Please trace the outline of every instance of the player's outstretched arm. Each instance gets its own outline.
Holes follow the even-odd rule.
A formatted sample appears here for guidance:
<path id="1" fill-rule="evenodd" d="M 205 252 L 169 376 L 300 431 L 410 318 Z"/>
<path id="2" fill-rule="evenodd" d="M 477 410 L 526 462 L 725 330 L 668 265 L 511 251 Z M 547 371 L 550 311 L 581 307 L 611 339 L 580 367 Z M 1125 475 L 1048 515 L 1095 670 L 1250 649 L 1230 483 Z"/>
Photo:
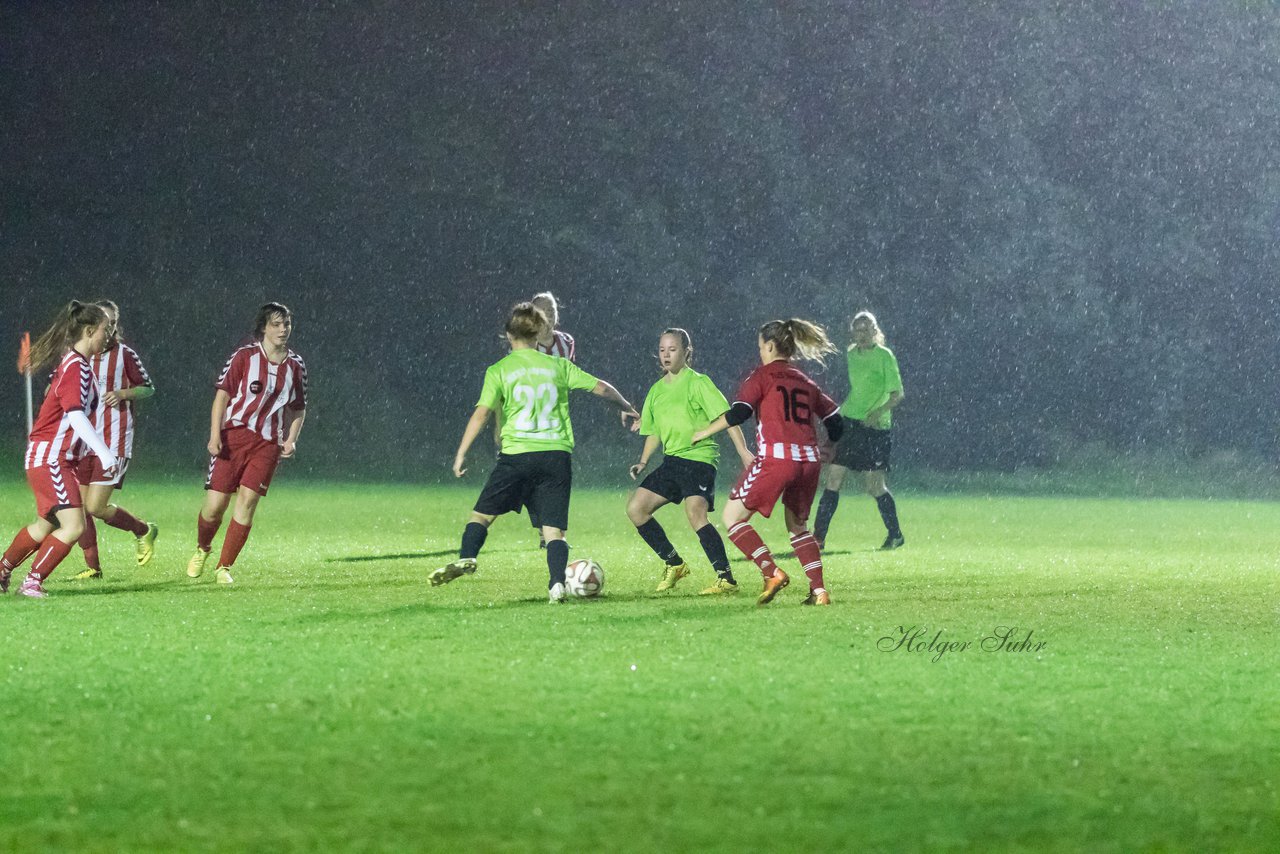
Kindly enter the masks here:
<path id="1" fill-rule="evenodd" d="M 230 400 L 230 395 L 225 390 L 217 389 L 211 410 L 210 434 L 207 449 L 211 455 L 216 456 L 221 452 L 222 445 L 221 436 L 221 429 Z"/>
<path id="2" fill-rule="evenodd" d="M 462 477 L 466 471 L 465 462 L 467 454 L 471 446 L 483 430 L 491 411 L 487 406 L 477 405 L 467 424 L 455 456 L 453 471 L 456 477 Z"/>
<path id="3" fill-rule="evenodd" d="M 728 428 L 728 432 L 731 440 L 735 448 L 744 467 L 750 467 L 754 461 L 754 456 L 748 446 L 743 432 L 740 426 L 735 425 Z"/>
<path id="4" fill-rule="evenodd" d="M 76 437 L 88 445 L 99 458 L 105 471 L 112 475 L 119 462 L 116 455 L 110 450 L 98 432 L 92 425 L 84 412 L 76 410 L 68 413 L 68 423 Z"/>
<path id="5" fill-rule="evenodd" d="M 630 403 L 618 392 L 616 388 L 606 381 L 598 380 L 596 386 L 592 389 L 592 393 L 611 402 L 621 410 L 622 420 L 625 427 L 628 418 L 638 421 L 641 416 Z"/>

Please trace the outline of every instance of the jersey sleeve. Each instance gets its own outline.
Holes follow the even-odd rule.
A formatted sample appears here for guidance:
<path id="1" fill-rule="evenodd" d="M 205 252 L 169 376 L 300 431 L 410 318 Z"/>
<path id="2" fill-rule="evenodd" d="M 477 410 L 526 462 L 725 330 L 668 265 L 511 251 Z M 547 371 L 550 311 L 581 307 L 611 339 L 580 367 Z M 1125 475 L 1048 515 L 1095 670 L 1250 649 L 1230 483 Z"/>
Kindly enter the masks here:
<path id="1" fill-rule="evenodd" d="M 502 410 L 503 394 L 500 376 L 496 365 L 492 365 L 486 370 L 480 396 L 475 405 L 483 406 L 491 410 Z"/>
<path id="2" fill-rule="evenodd" d="M 757 413 L 764 394 L 764 389 L 759 370 L 756 370 L 741 384 L 733 401 L 747 404 Z"/>
<path id="3" fill-rule="evenodd" d="M 292 354 L 290 358 L 296 364 L 297 381 L 294 385 L 292 392 L 292 397 L 287 406 L 291 410 L 298 411 L 305 410 L 308 390 L 308 375 L 304 360 L 296 354 Z"/>
<path id="4" fill-rule="evenodd" d="M 598 378 L 584 371 L 571 361 L 561 360 L 566 380 L 566 384 L 569 389 L 589 391 L 593 390 L 599 382 Z"/>
<path id="5" fill-rule="evenodd" d="M 153 387 L 153 383 L 138 354 L 132 348 L 125 346 L 122 351 L 124 359 L 124 373 L 130 387 Z"/>
<path id="6" fill-rule="evenodd" d="M 576 362 L 576 342 L 572 335 L 566 332 L 557 332 L 556 334 L 562 336 L 566 357 L 572 362 Z"/>
<path id="7" fill-rule="evenodd" d="M 824 420 L 836 412 L 839 408 L 838 404 L 819 386 L 815 383 L 812 383 L 812 391 L 814 402 L 813 410 L 817 417 Z"/>
<path id="8" fill-rule="evenodd" d="M 903 387 L 898 364 L 896 357 L 891 351 L 885 348 L 884 385 L 885 392 L 902 391 Z"/>
<path id="9" fill-rule="evenodd" d="M 68 370 L 61 372 L 54 382 L 53 390 L 64 413 L 79 411 L 87 415 L 93 415 L 93 396 L 96 380 L 91 366 L 88 361 L 83 361 L 70 365 Z"/>
<path id="10" fill-rule="evenodd" d="M 234 396 L 236 389 L 243 378 L 247 359 L 246 350 L 241 349 L 233 353 L 226 363 L 215 385 L 216 388 Z"/>
<path id="11" fill-rule="evenodd" d="M 710 378 L 704 375 L 699 378 L 696 394 L 696 401 L 707 417 L 709 422 L 714 420 L 729 410 L 729 403 L 725 397 Z"/>

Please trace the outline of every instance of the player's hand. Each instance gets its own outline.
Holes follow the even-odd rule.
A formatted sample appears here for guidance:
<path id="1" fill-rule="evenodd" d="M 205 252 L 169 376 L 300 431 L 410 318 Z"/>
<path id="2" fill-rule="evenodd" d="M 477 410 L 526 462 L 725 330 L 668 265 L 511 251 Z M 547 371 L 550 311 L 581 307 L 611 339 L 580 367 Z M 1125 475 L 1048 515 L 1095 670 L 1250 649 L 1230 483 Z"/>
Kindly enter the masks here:
<path id="1" fill-rule="evenodd" d="M 630 466 L 629 473 L 632 480 L 636 480 L 638 476 L 647 466 L 647 462 L 640 462 Z"/>
<path id="2" fill-rule="evenodd" d="M 700 430 L 693 433 L 691 437 L 691 444 L 695 444 L 706 438 L 709 434 L 704 430 Z"/>
<path id="3" fill-rule="evenodd" d="M 627 409 L 620 412 L 620 419 L 623 426 L 628 427 L 633 432 L 638 432 L 640 419 L 640 414 L 633 409 Z M 633 419 L 633 423 L 628 426 L 628 419 Z"/>
<path id="4" fill-rule="evenodd" d="M 211 437 L 207 445 L 207 449 L 211 456 L 219 456 L 222 449 L 222 443 L 221 436 L 219 435 L 215 437 Z"/>
<path id="5" fill-rule="evenodd" d="M 119 461 L 117 457 L 113 455 L 101 458 L 101 463 L 103 467 L 104 477 L 108 479 L 114 479 L 119 467 Z"/>
<path id="6" fill-rule="evenodd" d="M 466 473 L 467 469 L 465 466 L 465 457 L 459 454 L 455 459 L 452 469 L 455 477 L 460 478 Z"/>
<path id="7" fill-rule="evenodd" d="M 281 459 L 288 459 L 293 457 L 296 452 L 296 442 L 287 440 L 282 444 L 281 455 Z"/>
<path id="8" fill-rule="evenodd" d="M 739 453 L 740 460 L 744 469 L 749 468 L 755 463 L 755 457 L 748 453 Z"/>
<path id="9" fill-rule="evenodd" d="M 102 400 L 105 405 L 113 407 L 123 403 L 123 399 L 117 390 L 112 390 L 104 393 Z"/>

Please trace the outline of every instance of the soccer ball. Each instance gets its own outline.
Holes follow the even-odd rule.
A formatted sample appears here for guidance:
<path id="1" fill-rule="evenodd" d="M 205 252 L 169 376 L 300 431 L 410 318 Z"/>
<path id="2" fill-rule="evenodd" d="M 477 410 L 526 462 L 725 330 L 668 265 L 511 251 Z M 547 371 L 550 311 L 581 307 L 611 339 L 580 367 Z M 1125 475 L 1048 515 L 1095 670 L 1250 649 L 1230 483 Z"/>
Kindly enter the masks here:
<path id="1" fill-rule="evenodd" d="M 600 565 L 591 559 L 578 559 L 569 563 L 566 568 L 566 591 L 576 597 L 587 598 L 594 597 L 600 594 L 604 585 L 604 573 Z"/>

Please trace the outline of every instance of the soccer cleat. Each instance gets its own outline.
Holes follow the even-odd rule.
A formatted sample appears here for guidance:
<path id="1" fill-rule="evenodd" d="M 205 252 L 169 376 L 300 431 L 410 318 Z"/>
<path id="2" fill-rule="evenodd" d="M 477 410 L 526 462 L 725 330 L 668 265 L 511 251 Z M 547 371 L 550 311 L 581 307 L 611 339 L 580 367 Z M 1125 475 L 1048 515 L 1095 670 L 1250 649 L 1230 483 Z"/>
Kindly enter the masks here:
<path id="1" fill-rule="evenodd" d="M 757 600 L 757 605 L 762 606 L 771 602 L 780 591 L 788 585 L 790 580 L 788 575 L 780 569 L 775 569 L 775 573 L 772 577 L 765 577 L 763 589 Z"/>
<path id="2" fill-rule="evenodd" d="M 892 535 L 888 535 L 880 548 L 883 551 L 889 551 L 901 547 L 905 544 L 905 538 L 900 534 L 896 536 Z"/>
<path id="3" fill-rule="evenodd" d="M 0 594 L 7 593 L 10 585 L 12 570 L 12 568 L 0 566 Z"/>
<path id="4" fill-rule="evenodd" d="M 717 580 L 709 587 L 699 592 L 699 595 L 705 596 L 712 595 L 727 595 L 736 594 L 740 589 L 738 585 L 723 578 L 717 578 Z"/>
<path id="5" fill-rule="evenodd" d="M 558 604 L 566 601 L 565 585 L 562 583 L 555 583 L 549 589 L 549 602 L 553 604 Z"/>
<path id="6" fill-rule="evenodd" d="M 186 572 L 189 578 L 199 578 L 203 573 L 205 564 L 211 552 L 198 548 L 189 561 Z"/>
<path id="7" fill-rule="evenodd" d="M 439 586 L 447 583 L 463 575 L 475 573 L 477 561 L 473 558 L 460 558 L 455 561 L 430 573 L 429 578 L 431 586 Z"/>
<path id="8" fill-rule="evenodd" d="M 812 591 L 800 604 L 807 605 L 811 606 L 815 605 L 822 606 L 830 605 L 831 601 L 828 592 L 824 590 L 820 592 Z"/>
<path id="9" fill-rule="evenodd" d="M 72 577 L 75 580 L 88 580 L 101 579 L 103 578 L 103 574 L 100 568 L 88 568 Z"/>
<path id="10" fill-rule="evenodd" d="M 216 583 L 229 585 L 234 583 L 234 580 L 229 571 L 229 567 L 217 567 L 215 574 Z"/>
<path id="11" fill-rule="evenodd" d="M 673 589 L 681 578 L 685 577 L 690 573 L 686 563 L 683 562 L 677 565 L 667 565 L 665 569 L 663 577 L 655 589 L 655 593 Z"/>
<path id="12" fill-rule="evenodd" d="M 18 593 L 20 595 L 32 598 L 46 598 L 48 594 L 42 586 L 41 579 L 33 574 L 28 574 L 19 589 Z"/>
<path id="13" fill-rule="evenodd" d="M 145 566 L 152 558 L 154 554 L 154 544 L 158 534 L 158 526 L 153 523 L 149 523 L 147 532 L 136 539 L 136 560 L 138 566 Z"/>

